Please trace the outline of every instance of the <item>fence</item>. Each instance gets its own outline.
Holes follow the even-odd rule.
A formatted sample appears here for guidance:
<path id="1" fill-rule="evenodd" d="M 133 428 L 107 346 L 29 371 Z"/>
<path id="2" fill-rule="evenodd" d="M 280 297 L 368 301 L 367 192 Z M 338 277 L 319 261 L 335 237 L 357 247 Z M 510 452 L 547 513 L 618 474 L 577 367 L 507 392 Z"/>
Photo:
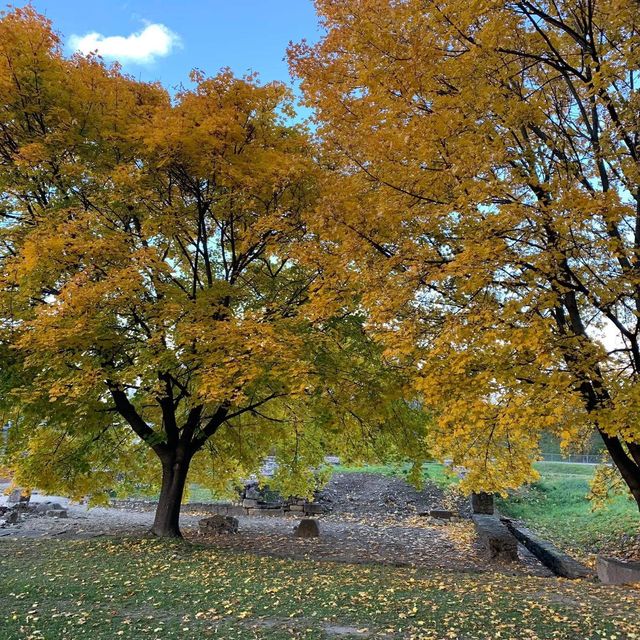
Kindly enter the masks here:
<path id="1" fill-rule="evenodd" d="M 542 453 L 542 459 L 547 462 L 573 463 L 590 464 L 608 464 L 610 461 L 607 455 L 603 453 L 599 454 L 570 454 L 566 455 L 559 453 Z"/>

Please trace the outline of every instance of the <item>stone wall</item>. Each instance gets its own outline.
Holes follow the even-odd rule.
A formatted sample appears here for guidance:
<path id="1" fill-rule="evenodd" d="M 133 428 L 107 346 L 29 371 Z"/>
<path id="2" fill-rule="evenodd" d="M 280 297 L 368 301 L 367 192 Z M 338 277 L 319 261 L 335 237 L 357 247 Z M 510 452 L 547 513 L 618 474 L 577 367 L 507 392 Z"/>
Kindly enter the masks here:
<path id="1" fill-rule="evenodd" d="M 280 516 L 290 513 L 297 516 L 310 515 L 319 515 L 327 511 L 324 505 L 303 500 L 288 501 L 282 504 L 271 504 L 255 502 L 245 498 L 241 503 L 189 503 L 182 505 L 181 513 L 186 514 L 213 514 L 235 516 L 253 515 L 258 516 Z M 154 510 L 158 503 L 154 501 L 132 500 L 117 500 L 111 502 L 111 507 L 144 511 Z"/>
<path id="2" fill-rule="evenodd" d="M 502 521 L 517 540 L 522 544 L 546 566 L 557 575 L 563 577 L 570 579 L 588 578 L 592 577 L 593 573 L 590 569 L 558 549 L 548 541 L 542 539 L 526 528 L 508 518 L 502 518 Z"/>

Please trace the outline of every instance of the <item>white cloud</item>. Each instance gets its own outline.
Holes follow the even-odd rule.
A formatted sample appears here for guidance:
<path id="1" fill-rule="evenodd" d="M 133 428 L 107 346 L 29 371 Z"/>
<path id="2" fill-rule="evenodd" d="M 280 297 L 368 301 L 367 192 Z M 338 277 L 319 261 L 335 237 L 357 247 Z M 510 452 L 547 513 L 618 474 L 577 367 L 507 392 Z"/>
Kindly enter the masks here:
<path id="1" fill-rule="evenodd" d="M 93 32 L 80 36 L 75 34 L 70 37 L 69 44 L 73 50 L 86 54 L 96 51 L 105 58 L 117 60 L 122 63 L 132 62 L 146 64 L 154 62 L 157 57 L 164 57 L 170 54 L 175 47 L 180 45 L 180 37 L 162 24 L 161 23 L 149 24 L 141 31 L 125 36 L 105 36 L 97 32 Z"/>

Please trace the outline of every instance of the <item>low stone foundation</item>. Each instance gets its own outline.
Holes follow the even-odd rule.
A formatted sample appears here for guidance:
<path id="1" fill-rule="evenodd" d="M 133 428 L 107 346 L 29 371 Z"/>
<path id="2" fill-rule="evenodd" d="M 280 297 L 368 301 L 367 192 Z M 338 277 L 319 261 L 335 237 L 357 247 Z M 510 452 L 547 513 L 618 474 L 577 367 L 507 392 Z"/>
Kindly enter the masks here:
<path id="1" fill-rule="evenodd" d="M 308 515 L 319 515 L 328 511 L 323 505 L 304 501 L 288 503 L 277 505 L 264 504 L 254 501 L 243 500 L 243 504 L 231 503 L 191 503 L 183 504 L 181 510 L 182 514 L 202 514 L 202 513 L 233 516 L 281 516 L 288 514 L 299 516 Z M 155 509 L 157 505 L 156 501 L 130 500 L 111 501 L 111 506 L 117 508 L 150 511 Z"/>
<path id="2" fill-rule="evenodd" d="M 627 562 L 617 559 L 598 556 L 596 565 L 598 577 L 600 581 L 606 584 L 640 584 L 640 562 Z"/>
<path id="3" fill-rule="evenodd" d="M 473 515 L 472 519 L 476 528 L 478 539 L 485 553 L 486 558 L 491 561 L 513 562 L 518 560 L 517 541 L 507 528 L 497 517 L 489 515 Z"/>
<path id="4" fill-rule="evenodd" d="M 516 524 L 508 518 L 501 519 L 516 539 L 521 543 L 546 566 L 557 575 L 563 577 L 571 579 L 590 578 L 593 574 L 591 570 L 566 554 L 562 552 L 549 542 L 541 539 L 525 527 Z"/>

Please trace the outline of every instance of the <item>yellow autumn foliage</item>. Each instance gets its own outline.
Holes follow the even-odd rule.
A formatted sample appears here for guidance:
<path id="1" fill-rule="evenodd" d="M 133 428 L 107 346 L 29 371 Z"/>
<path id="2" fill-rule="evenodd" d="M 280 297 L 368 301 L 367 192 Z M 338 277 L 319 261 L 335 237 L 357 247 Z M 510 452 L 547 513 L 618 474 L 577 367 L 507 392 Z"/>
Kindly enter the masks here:
<path id="1" fill-rule="evenodd" d="M 440 457 L 468 468 L 467 487 L 501 492 L 533 477 L 532 462 L 538 457 L 540 436 L 547 431 L 558 435 L 566 448 L 577 446 L 595 429 L 640 507 L 640 384 L 640 154 L 638 144 L 640 97 L 637 87 L 640 58 L 640 5 L 634 0 L 525 0 L 508 4 L 500 0 L 446 0 L 432 4 L 416 0 L 317 0 L 316 6 L 325 31 L 319 43 L 291 45 L 289 60 L 314 117 L 324 165 L 322 196 L 312 217 L 312 228 L 325 253 L 324 305 L 340 305 L 345 291 L 359 290 L 371 334 L 408 366 L 415 387 L 438 417 L 434 444 Z"/>
<path id="2" fill-rule="evenodd" d="M 138 82 L 93 56 L 65 58 L 51 25 L 31 7 L 13 10 L 0 18 L 0 158 L 0 271 L 1 347 L 13 356 L 6 368 L 7 403 L 13 409 L 5 455 L 21 484 L 103 499 L 106 492 L 162 476 L 161 499 L 153 531 L 160 535 L 179 535 L 178 514 L 187 474 L 195 455 L 194 477 L 219 490 L 259 469 L 263 457 L 275 452 L 281 462 L 277 480 L 288 492 L 308 493 L 326 451 L 363 458 L 383 450 L 424 458 L 428 419 L 406 402 L 415 395 L 402 377 L 385 368 L 383 351 L 362 332 L 363 315 L 309 304 L 310 296 L 322 273 L 319 265 L 301 264 L 299 247 L 307 236 L 305 216 L 317 198 L 318 171 L 307 131 L 286 121 L 292 112 L 291 95 L 282 83 L 261 84 L 255 76 L 237 78 L 227 68 L 212 76 L 193 72 L 194 87 L 171 98 L 161 86 Z"/>

